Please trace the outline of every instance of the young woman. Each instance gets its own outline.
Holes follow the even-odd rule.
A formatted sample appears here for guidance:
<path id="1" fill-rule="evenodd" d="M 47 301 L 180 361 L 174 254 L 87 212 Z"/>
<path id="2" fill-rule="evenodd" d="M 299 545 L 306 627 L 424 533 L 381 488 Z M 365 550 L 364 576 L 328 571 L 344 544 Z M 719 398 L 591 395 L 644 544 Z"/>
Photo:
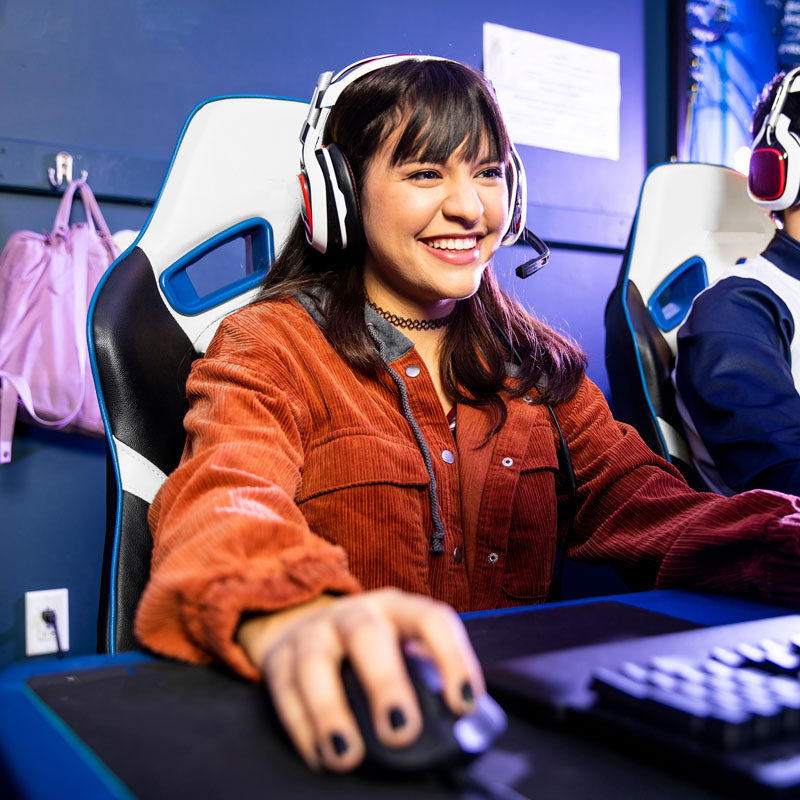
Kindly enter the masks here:
<path id="1" fill-rule="evenodd" d="M 360 64 L 319 85 L 303 136 L 304 216 L 272 268 L 257 302 L 224 320 L 204 359 L 195 364 L 187 386 L 190 402 L 184 458 L 152 504 L 151 519 L 155 545 L 151 579 L 138 610 L 138 640 L 155 651 L 194 662 L 222 661 L 246 677 L 266 679 L 281 720 L 309 765 L 345 771 L 359 763 L 364 749 L 339 679 L 341 660 L 350 659 L 369 697 L 378 734 L 387 744 L 408 744 L 420 731 L 420 713 L 402 663 L 401 643 L 423 649 L 439 664 L 447 702 L 457 712 L 468 709 L 485 685 L 456 612 L 539 602 L 547 598 L 558 542 L 572 558 L 615 563 L 634 588 L 690 586 L 796 602 L 799 517 L 796 498 L 761 491 L 730 498 L 693 493 L 670 466 L 651 453 L 631 428 L 614 422 L 601 393 L 584 375 L 584 358 L 576 347 L 537 321 L 499 289 L 490 263 L 498 247 L 518 235 L 524 205 L 524 182 L 491 88 L 478 71 L 441 59 L 394 57 Z"/>

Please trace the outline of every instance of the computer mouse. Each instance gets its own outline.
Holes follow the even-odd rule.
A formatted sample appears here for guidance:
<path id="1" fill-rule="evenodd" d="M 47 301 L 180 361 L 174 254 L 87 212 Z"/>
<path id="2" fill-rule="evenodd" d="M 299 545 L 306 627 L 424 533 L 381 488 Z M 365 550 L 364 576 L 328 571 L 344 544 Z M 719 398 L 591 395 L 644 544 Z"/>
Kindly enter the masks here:
<path id="1" fill-rule="evenodd" d="M 342 664 L 342 678 L 346 693 L 365 744 L 364 768 L 404 772 L 412 772 L 438 768 L 445 768 L 469 761 L 487 750 L 506 729 L 506 715 L 497 703 L 486 694 L 477 698 L 474 708 L 470 713 L 460 716 L 452 712 L 443 700 L 441 676 L 434 662 L 405 652 L 404 657 L 410 678 L 418 697 L 423 720 L 423 729 L 419 737 L 408 746 L 397 748 L 386 745 L 377 738 L 373 724 L 367 697 L 349 661 Z"/>

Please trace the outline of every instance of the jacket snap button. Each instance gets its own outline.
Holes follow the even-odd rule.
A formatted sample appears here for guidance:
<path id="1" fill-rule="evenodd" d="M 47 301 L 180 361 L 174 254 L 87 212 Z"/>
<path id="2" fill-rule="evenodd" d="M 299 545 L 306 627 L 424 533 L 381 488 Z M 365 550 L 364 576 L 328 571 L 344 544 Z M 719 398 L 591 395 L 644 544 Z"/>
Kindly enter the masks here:
<path id="1" fill-rule="evenodd" d="M 506 467 L 511 467 L 514 463 L 513 459 L 509 457 L 506 457 L 502 459 L 502 465 Z"/>
<path id="2" fill-rule="evenodd" d="M 446 449 L 442 451 L 441 456 L 444 462 L 451 464 L 455 462 L 455 457 L 453 453 Z"/>
<path id="3" fill-rule="evenodd" d="M 453 552 L 453 557 L 456 563 L 461 563 L 463 556 L 462 547 L 456 546 Z"/>
<path id="4" fill-rule="evenodd" d="M 498 553 L 492 552 L 488 555 L 488 562 L 492 564 L 496 564 L 499 559 Z"/>
<path id="5" fill-rule="evenodd" d="M 527 403 L 529 404 L 533 404 L 535 400 L 534 401 L 534 397 L 529 394 L 527 394 L 523 396 L 523 400 Z"/>
<path id="6" fill-rule="evenodd" d="M 418 376 L 420 372 L 420 367 L 416 365 L 410 365 L 405 369 L 405 373 L 407 376 L 412 378 Z"/>

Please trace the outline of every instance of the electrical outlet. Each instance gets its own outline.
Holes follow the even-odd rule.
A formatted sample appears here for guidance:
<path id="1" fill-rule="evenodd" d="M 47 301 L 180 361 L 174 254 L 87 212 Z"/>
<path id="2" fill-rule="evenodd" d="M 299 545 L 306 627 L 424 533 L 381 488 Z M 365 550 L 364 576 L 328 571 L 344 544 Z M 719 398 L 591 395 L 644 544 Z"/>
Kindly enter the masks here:
<path id="1" fill-rule="evenodd" d="M 25 592 L 25 609 L 26 655 L 30 656 L 58 652 L 56 636 L 52 626 L 46 623 L 42 617 L 42 612 L 49 609 L 55 612 L 55 622 L 57 626 L 61 650 L 65 652 L 69 650 L 69 615 L 68 592 L 66 588 Z"/>

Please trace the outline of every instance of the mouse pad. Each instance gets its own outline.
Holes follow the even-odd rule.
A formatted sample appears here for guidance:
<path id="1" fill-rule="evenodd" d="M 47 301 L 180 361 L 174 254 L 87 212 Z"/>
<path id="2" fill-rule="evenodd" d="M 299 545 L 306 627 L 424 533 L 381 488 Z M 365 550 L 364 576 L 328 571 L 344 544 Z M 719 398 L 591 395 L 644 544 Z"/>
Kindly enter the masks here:
<path id="1" fill-rule="evenodd" d="M 393 777 L 391 781 L 363 775 L 336 776 L 311 772 L 294 752 L 275 717 L 263 686 L 241 680 L 220 669 L 161 660 L 33 677 L 26 683 L 138 797 L 196 796 L 201 797 L 256 797 L 327 798 L 441 798 L 459 796 L 433 775 Z M 618 603 L 603 602 L 472 618 L 464 621 L 481 659 L 487 664 L 500 658 L 634 636 L 669 632 L 696 627 L 692 623 Z"/>

